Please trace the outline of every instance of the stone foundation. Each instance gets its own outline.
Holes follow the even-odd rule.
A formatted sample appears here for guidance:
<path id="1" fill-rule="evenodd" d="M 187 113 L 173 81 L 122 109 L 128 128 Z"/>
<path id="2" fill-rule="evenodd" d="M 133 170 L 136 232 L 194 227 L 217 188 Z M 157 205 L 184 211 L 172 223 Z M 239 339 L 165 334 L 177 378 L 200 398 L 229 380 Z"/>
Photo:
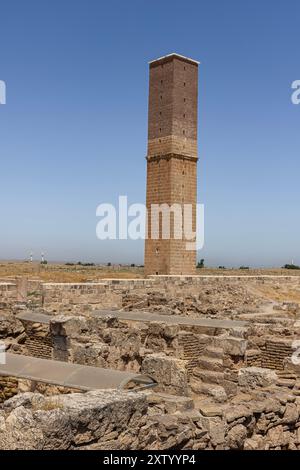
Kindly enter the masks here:
<path id="1" fill-rule="evenodd" d="M 246 312 L 256 307 L 262 299 L 258 299 L 251 291 L 251 287 L 261 287 L 283 288 L 287 283 L 297 291 L 300 286 L 300 277 L 296 276 L 227 276 L 193 276 L 189 277 L 171 276 L 154 276 L 147 279 L 106 279 L 98 282 L 88 283 L 47 283 L 29 279 L 26 284 L 21 285 L 20 281 L 0 282 L 0 304 L 11 304 L 22 301 L 36 308 L 42 308 L 48 312 L 57 313 L 76 311 L 82 314 L 96 309 L 115 308 L 164 308 L 167 312 L 179 314 L 202 314 L 215 315 L 221 312 L 233 313 L 237 310 Z M 285 306 L 282 311 L 288 311 L 292 314 L 299 310 L 296 304 Z"/>
<path id="2" fill-rule="evenodd" d="M 24 393 L 5 402 L 0 414 L 0 449 L 110 449 L 136 450 L 141 449 L 155 450 L 187 449 L 198 450 L 202 449 L 265 450 L 293 450 L 300 449 L 300 405 L 293 396 L 268 390 L 267 397 L 262 393 L 254 397 L 240 397 L 238 402 L 232 402 L 223 407 L 208 401 L 202 401 L 196 410 L 192 400 L 160 394 L 125 392 L 111 390 L 48 397 L 35 393 Z"/>

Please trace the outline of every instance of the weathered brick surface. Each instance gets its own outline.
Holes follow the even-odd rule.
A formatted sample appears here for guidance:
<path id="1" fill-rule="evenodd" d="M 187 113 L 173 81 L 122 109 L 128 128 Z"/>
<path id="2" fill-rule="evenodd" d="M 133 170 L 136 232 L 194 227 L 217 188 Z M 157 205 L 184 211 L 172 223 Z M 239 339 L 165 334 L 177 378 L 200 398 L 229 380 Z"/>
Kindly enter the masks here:
<path id="1" fill-rule="evenodd" d="M 185 238 L 177 239 L 174 229 L 174 216 L 171 216 L 171 224 L 170 237 L 162 240 L 162 221 L 156 239 L 154 239 L 151 221 L 151 204 L 179 204 L 183 210 L 184 204 L 190 204 L 192 208 L 192 230 L 196 230 L 197 166 L 197 105 L 198 83 L 198 64 L 188 59 L 184 59 L 176 55 L 167 57 L 150 63 L 148 142 L 147 163 L 147 193 L 148 225 L 148 238 L 145 245 L 145 274 L 191 274 L 195 271 L 196 259 L 196 251 L 187 251 Z"/>

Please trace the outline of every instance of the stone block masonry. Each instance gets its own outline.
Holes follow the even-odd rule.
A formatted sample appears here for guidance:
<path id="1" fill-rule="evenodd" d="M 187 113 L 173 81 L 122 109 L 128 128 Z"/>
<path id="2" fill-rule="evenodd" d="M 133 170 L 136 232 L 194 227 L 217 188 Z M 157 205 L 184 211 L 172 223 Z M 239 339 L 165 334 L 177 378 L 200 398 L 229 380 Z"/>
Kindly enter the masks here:
<path id="1" fill-rule="evenodd" d="M 166 204 L 170 207 L 174 204 L 180 205 L 183 213 L 184 204 L 191 204 L 192 210 L 191 230 L 196 231 L 197 175 L 197 107 L 198 85 L 198 62 L 175 54 L 171 54 L 150 63 L 149 102 L 147 171 L 147 185 L 148 235 L 145 245 L 145 274 L 194 274 L 196 265 L 196 250 L 186 250 L 186 241 L 184 236 L 180 239 L 175 238 L 178 226 L 175 230 L 175 217 L 171 213 L 170 222 L 170 236 L 167 240 L 162 238 L 162 219 L 160 225 L 156 240 L 153 236 L 151 216 L 153 209 L 152 204 Z"/>
<path id="2" fill-rule="evenodd" d="M 205 449 L 262 450 L 300 450 L 299 404 L 294 397 L 286 393 L 275 393 L 271 389 L 251 397 L 221 405 L 208 400 L 202 400 L 195 409 L 190 399 L 176 396 L 172 397 L 163 394 L 139 393 L 111 390 L 46 397 L 38 393 L 24 393 L 5 401 L 0 412 L 0 449 L 5 450 L 33 449 L 42 450 L 78 449 L 85 450 L 137 450 L 141 449 L 156 450 L 186 449 L 197 450 Z"/>
<path id="3" fill-rule="evenodd" d="M 219 276 L 199 275 L 197 276 L 152 276 L 146 279 L 106 279 L 98 282 L 76 283 L 49 283 L 28 281 L 27 307 L 31 309 L 41 308 L 50 313 L 65 313 L 70 312 L 84 314 L 96 309 L 130 309 L 153 308 L 163 310 L 169 313 L 198 315 L 199 314 L 223 314 L 230 310 L 253 307 L 261 302 L 251 291 L 260 287 L 282 289 L 288 288 L 297 291 L 300 285 L 300 276 L 231 276 Z M 14 305 L 17 301 L 18 292 L 16 282 L 0 282 L 0 305 Z"/>
<path id="4" fill-rule="evenodd" d="M 0 282 L 0 303 L 3 304 L 8 304 L 14 302 L 16 302 L 17 298 L 17 288 L 16 283 L 10 282 Z"/>

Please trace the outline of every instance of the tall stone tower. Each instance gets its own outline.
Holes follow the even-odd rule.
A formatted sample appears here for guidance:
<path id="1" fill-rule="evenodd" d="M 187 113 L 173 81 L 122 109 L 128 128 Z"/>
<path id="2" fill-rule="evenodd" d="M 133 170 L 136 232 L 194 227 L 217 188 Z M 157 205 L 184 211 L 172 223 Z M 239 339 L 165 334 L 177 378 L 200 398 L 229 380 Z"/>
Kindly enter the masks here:
<path id="1" fill-rule="evenodd" d="M 171 212 L 171 229 L 169 238 L 162 238 L 162 229 L 163 223 L 161 214 L 158 231 L 153 238 L 154 226 L 152 216 L 154 212 L 153 205 L 164 204 L 180 206 L 182 214 L 186 203 L 192 206 L 191 223 L 194 232 L 196 228 L 197 176 L 197 112 L 198 90 L 198 62 L 174 53 L 150 62 L 148 125 L 147 178 L 147 188 L 146 203 L 148 212 L 147 237 L 145 244 L 145 274 L 163 274 L 186 275 L 195 273 L 196 261 L 196 249 L 186 250 L 187 242 L 184 236 L 179 240 L 178 233 L 178 217 L 175 225 L 175 214 Z"/>

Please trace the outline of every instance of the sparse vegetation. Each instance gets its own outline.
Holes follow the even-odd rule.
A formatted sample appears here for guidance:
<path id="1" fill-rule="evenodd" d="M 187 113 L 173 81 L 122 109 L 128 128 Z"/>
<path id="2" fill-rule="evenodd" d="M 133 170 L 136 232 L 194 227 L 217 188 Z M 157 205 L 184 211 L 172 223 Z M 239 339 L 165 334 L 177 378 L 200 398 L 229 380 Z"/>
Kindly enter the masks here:
<path id="1" fill-rule="evenodd" d="M 40 295 L 41 294 L 37 291 L 31 291 L 33 292 L 28 292 L 27 295 L 29 297 L 36 297 Z"/>
<path id="2" fill-rule="evenodd" d="M 78 265 L 70 262 L 61 264 L 48 262 L 47 268 L 41 266 L 40 262 L 16 262 L 4 261 L 0 263 L 0 279 L 14 280 L 16 276 L 21 276 L 30 279 L 39 279 L 46 282 L 78 282 L 97 281 L 102 279 L 115 277 L 120 279 L 133 278 L 144 278 L 144 269 L 143 265 L 133 267 L 127 266 L 111 266 L 102 265 L 88 266 Z M 235 269 L 227 267 L 225 270 L 223 266 L 216 268 L 210 268 L 205 266 L 201 268 L 201 274 L 209 275 L 224 274 L 232 275 L 236 274 L 241 275 L 245 274 L 258 275 L 266 274 L 271 275 L 283 275 L 287 273 L 286 268 L 274 268 L 256 269 L 252 268 L 244 269 Z M 289 275 L 300 276 L 300 269 L 290 269 Z"/>
<path id="3" fill-rule="evenodd" d="M 299 270 L 300 268 L 300 266 L 292 264 L 285 264 L 283 267 L 283 269 L 290 269 Z"/>
<path id="4" fill-rule="evenodd" d="M 80 261 L 76 264 L 79 266 L 84 266 L 86 267 L 95 266 L 95 263 L 83 263 Z"/>

